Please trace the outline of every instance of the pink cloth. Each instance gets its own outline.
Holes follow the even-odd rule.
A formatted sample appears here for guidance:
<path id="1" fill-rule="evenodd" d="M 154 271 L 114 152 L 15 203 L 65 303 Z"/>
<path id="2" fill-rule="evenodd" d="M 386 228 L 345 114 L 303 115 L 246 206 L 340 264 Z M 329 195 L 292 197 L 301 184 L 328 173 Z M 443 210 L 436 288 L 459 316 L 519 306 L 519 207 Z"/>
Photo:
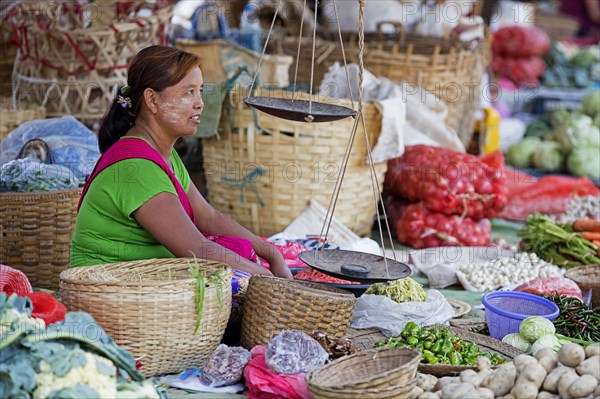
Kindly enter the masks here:
<path id="1" fill-rule="evenodd" d="M 77 210 L 79 209 L 92 181 L 102 171 L 108 167 L 118 162 L 129 159 L 139 158 L 153 161 L 165 171 L 173 183 L 181 203 L 185 211 L 195 224 L 195 216 L 190 202 L 185 191 L 170 168 L 166 164 L 159 152 L 143 140 L 137 139 L 126 138 L 118 141 L 109 148 L 99 159 L 91 175 L 87 180 L 82 193 Z"/>
<path id="2" fill-rule="evenodd" d="M 312 397 L 305 379 L 305 374 L 296 374 L 292 375 L 276 374 L 269 369 L 265 361 L 265 357 L 266 347 L 261 345 L 254 347 L 251 351 L 252 359 L 246 366 L 244 370 L 244 375 L 248 389 L 247 396 L 251 399 L 311 399 Z"/>

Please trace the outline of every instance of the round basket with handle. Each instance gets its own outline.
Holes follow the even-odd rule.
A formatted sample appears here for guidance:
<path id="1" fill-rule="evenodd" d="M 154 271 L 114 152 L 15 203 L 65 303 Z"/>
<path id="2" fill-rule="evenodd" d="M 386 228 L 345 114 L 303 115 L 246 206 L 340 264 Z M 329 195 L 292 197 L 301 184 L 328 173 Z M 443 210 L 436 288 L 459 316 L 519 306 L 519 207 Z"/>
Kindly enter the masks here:
<path id="1" fill-rule="evenodd" d="M 295 329 L 307 332 L 321 330 L 337 338 L 341 338 L 346 332 L 350 323 L 356 300 L 355 296 L 350 292 L 321 284 L 287 280 L 281 278 L 265 276 L 253 276 L 250 280 L 242 312 L 241 340 L 243 345 L 249 349 L 257 345 L 266 345 L 276 335 L 284 330 Z"/>
<path id="2" fill-rule="evenodd" d="M 231 269 L 226 265 L 213 260 L 181 259 L 153 259 L 74 268 L 62 272 L 60 276 L 61 299 L 69 311 L 81 310 L 90 313 L 95 319 L 117 343 L 133 353 L 134 357 L 140 359 L 142 364 L 141 371 L 147 376 L 170 373 L 177 373 L 188 368 L 199 368 L 221 342 L 231 312 Z"/>
<path id="3" fill-rule="evenodd" d="M 82 191 L 81 187 L 62 190 L 39 192 L 0 192 L 0 263 L 16 268 L 24 272 L 33 287 L 57 290 L 59 286 L 59 274 L 69 267 L 70 257 L 70 243 L 76 219 L 78 201 Z"/>

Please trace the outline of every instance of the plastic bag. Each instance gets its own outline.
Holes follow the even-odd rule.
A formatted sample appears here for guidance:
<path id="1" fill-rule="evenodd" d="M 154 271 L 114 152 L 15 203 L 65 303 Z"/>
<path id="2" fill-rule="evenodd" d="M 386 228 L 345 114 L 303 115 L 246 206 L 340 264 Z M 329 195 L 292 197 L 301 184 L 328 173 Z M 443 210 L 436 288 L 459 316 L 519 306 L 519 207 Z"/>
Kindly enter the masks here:
<path id="1" fill-rule="evenodd" d="M 265 362 L 265 354 L 266 350 L 265 346 L 260 345 L 255 347 L 251 351 L 252 359 L 248 364 L 244 370 L 244 375 L 248 390 L 245 394 L 251 399 L 272 399 L 276 398 L 297 399 L 311 399 L 312 397 L 303 373 L 290 375 L 286 374 L 276 374 L 272 372 Z"/>
<path id="2" fill-rule="evenodd" d="M 10 191 L 15 192 L 31 192 L 48 191 L 66 189 L 77 187 L 79 183 L 70 169 L 64 166 L 58 165 L 50 165 L 27 159 L 17 159 L 4 164 L 0 168 L 0 192 Z"/>
<path id="3" fill-rule="evenodd" d="M 265 358 L 266 363 L 272 371 L 281 374 L 292 374 L 305 373 L 319 366 L 323 365 L 329 356 L 327 353 L 317 341 L 305 333 L 299 330 L 285 330 L 271 339 L 267 347 Z"/>
<path id="4" fill-rule="evenodd" d="M 353 313 L 351 325 L 352 328 L 379 328 L 386 337 L 394 337 L 399 336 L 405 326 L 408 322 L 412 321 L 422 326 L 436 324 L 444 324 L 454 317 L 455 311 L 442 294 L 438 291 L 430 289 L 427 298 L 424 302 L 411 302 L 397 303 L 385 296 L 377 295 L 363 295 L 357 299 L 356 305 Z"/>
<path id="5" fill-rule="evenodd" d="M 31 139 L 41 139 L 47 143 L 53 152 L 56 164 L 65 166 L 72 170 L 77 180 L 83 180 L 87 174 L 91 173 L 100 155 L 96 135 L 84 125 L 72 116 L 66 116 L 59 118 L 55 118 L 35 120 L 24 123 L 10 133 L 0 144 L 0 164 L 4 164 L 16 158 L 20 150 Z"/>
<path id="6" fill-rule="evenodd" d="M 546 278 L 539 278 L 533 279 L 526 283 L 520 285 L 513 289 L 515 291 L 524 292 L 539 295 L 551 295 L 557 292 L 563 296 L 575 297 L 581 299 L 582 299 L 582 293 L 577 283 L 570 279 L 562 277 L 548 277 Z"/>
<path id="7" fill-rule="evenodd" d="M 236 383 L 241 379 L 244 368 L 251 359 L 250 352 L 244 348 L 240 347 L 230 347 L 221 343 L 207 360 L 204 365 L 200 379 L 210 387 L 218 387 L 231 385 Z"/>

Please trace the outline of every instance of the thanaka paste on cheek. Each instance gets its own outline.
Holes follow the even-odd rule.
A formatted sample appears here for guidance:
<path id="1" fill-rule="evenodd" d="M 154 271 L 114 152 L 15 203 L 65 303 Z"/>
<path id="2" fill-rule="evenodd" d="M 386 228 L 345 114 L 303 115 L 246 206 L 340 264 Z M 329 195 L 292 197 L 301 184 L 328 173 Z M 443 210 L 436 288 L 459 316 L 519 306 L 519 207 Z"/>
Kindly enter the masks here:
<path id="1" fill-rule="evenodd" d="M 161 108 L 163 113 L 165 122 L 171 124 L 180 124 L 186 120 L 188 115 L 192 113 L 191 111 L 193 106 L 194 99 L 191 97 L 183 97 L 176 100 L 169 101 L 164 103 Z"/>

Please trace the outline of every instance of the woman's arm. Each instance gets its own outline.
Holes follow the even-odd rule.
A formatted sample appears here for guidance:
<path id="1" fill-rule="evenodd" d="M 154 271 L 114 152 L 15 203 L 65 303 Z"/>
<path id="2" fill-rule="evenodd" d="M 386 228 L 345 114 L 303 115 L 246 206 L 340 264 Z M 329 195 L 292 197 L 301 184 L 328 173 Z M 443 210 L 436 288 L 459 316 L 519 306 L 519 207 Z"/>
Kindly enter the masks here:
<path id="1" fill-rule="evenodd" d="M 227 264 L 236 269 L 242 270 L 252 274 L 258 274 L 273 275 L 267 269 L 238 255 L 231 251 L 205 238 L 191 221 L 183 209 L 177 196 L 164 192 L 156 195 L 133 212 L 133 216 L 141 226 L 145 229 L 159 242 L 177 257 L 190 257 L 194 255 L 198 258 L 219 261 Z"/>
<path id="2" fill-rule="evenodd" d="M 258 256 L 265 259 L 269 262 L 272 272 L 275 276 L 292 279 L 292 275 L 281 253 L 272 245 L 265 241 L 214 208 L 203 197 L 192 182 L 188 191 L 188 197 L 195 213 L 196 219 L 196 226 L 202 232 L 210 234 L 217 234 L 231 236 L 249 240 Z"/>

